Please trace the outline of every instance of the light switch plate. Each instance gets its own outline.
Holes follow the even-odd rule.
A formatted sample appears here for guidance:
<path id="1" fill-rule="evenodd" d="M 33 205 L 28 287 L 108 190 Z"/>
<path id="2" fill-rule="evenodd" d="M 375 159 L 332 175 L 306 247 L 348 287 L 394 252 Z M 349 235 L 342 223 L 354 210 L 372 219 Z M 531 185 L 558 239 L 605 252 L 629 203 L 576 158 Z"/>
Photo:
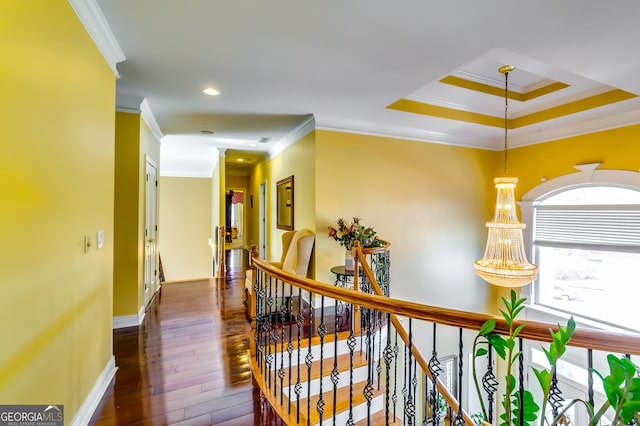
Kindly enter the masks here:
<path id="1" fill-rule="evenodd" d="M 97 249 L 102 249 L 104 245 L 104 232 L 103 230 L 99 230 L 97 234 Z"/>

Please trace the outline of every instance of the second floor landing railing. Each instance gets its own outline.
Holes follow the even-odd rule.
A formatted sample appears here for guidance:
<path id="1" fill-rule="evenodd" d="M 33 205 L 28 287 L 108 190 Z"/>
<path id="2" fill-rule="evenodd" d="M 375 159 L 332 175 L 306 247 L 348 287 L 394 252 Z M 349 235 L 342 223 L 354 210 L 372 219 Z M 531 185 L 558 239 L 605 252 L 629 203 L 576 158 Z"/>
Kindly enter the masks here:
<path id="1" fill-rule="evenodd" d="M 498 395 L 501 387 L 495 370 L 501 368 L 492 349 L 478 359 L 484 363 L 481 369 L 483 388 L 477 399 L 473 395 L 469 362 L 473 339 L 486 321 L 492 318 L 496 323 L 495 331 L 506 335 L 510 329 L 502 317 L 450 309 L 391 298 L 379 284 L 374 270 L 360 248 L 355 248 L 356 261 L 353 290 L 289 274 L 260 259 L 251 259 L 254 270 L 250 309 L 253 333 L 250 352 L 253 373 L 265 399 L 287 424 L 316 425 L 473 425 L 480 397 L 488 410 L 487 420 L 491 424 L 500 424 Z M 631 356 L 640 356 L 640 336 L 577 329 L 569 345 L 584 353 L 584 369 L 588 370 L 593 363 L 594 354 L 611 352 Z M 518 337 L 519 346 L 529 343 L 543 344 L 551 341 L 550 329 L 557 330 L 557 325 L 528 321 Z M 519 389 L 534 387 L 526 379 L 524 360 L 520 357 L 516 375 Z M 563 404 L 562 391 L 556 384 L 551 407 L 554 417 Z M 592 404 L 595 390 L 590 378 L 587 391 Z"/>

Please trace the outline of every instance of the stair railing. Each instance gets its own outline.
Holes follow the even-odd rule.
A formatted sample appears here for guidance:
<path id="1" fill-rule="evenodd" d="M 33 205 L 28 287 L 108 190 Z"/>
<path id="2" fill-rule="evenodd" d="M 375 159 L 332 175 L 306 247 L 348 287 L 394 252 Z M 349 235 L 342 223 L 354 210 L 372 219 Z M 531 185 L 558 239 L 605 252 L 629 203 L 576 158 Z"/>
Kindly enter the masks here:
<path id="1" fill-rule="evenodd" d="M 445 424 L 474 425 L 472 418 L 461 406 L 465 405 L 463 388 L 464 370 L 470 351 L 464 347 L 469 338 L 469 330 L 475 335 L 487 319 L 496 319 L 496 332 L 507 335 L 509 328 L 501 317 L 431 306 L 385 296 L 361 248 L 355 247 L 356 269 L 361 264 L 362 273 L 354 274 L 354 288 L 370 287 L 374 294 L 343 288 L 290 274 L 258 258 L 253 258 L 254 277 L 250 311 L 254 320 L 250 354 L 253 374 L 266 400 L 287 424 L 315 424 L 354 425 L 360 419 L 370 425 L 386 424 L 431 425 Z M 574 333 L 570 346 L 587 349 L 588 364 L 592 362 L 593 350 L 640 356 L 640 336 L 579 329 Z M 527 321 L 519 337 L 520 347 L 524 341 L 551 342 L 550 330 L 558 330 L 556 325 Z M 498 384 L 489 350 L 485 375 L 482 380 L 489 409 L 489 421 L 493 423 Z M 438 349 L 440 342 L 452 339 L 448 332 L 457 336 L 457 352 L 452 370 L 444 371 Z M 429 360 L 420 352 L 428 350 L 424 341 L 428 333 L 432 349 Z M 519 385 L 522 390 L 525 386 L 522 357 L 519 366 Z M 589 396 L 593 398 L 593 382 L 589 380 Z M 562 397 L 558 391 L 554 398 L 561 403 Z M 457 381 L 457 387 L 446 382 Z"/>

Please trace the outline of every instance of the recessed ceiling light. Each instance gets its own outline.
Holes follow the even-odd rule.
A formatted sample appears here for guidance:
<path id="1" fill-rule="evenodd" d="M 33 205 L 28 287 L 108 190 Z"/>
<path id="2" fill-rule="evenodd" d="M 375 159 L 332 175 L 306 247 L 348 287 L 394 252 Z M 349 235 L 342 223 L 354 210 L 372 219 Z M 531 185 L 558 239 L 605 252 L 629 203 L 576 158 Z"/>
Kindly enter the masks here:
<path id="1" fill-rule="evenodd" d="M 221 93 L 217 90 L 211 87 L 208 87 L 203 90 L 204 93 L 211 96 L 216 96 L 220 94 Z"/>
<path id="2" fill-rule="evenodd" d="M 252 143 L 248 145 L 251 147 L 254 147 L 258 145 L 254 143 Z"/>

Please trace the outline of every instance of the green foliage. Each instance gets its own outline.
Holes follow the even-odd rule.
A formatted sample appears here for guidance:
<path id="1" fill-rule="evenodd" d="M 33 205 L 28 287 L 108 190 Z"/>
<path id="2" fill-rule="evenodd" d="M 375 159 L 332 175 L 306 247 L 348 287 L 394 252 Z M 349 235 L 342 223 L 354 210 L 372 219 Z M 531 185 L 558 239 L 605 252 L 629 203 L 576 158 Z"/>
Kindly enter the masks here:
<path id="1" fill-rule="evenodd" d="M 549 349 L 542 348 L 550 366 L 549 370 L 540 370 L 532 368 L 543 392 L 542 413 L 546 413 L 546 407 L 552 384 L 552 380 L 556 370 L 558 360 L 565 352 L 568 344 L 575 330 L 576 325 L 572 316 L 565 327 L 558 324 L 558 331 L 549 330 L 552 340 Z M 540 425 L 544 426 L 544 415 L 541 415 Z"/>
<path id="2" fill-rule="evenodd" d="M 576 328 L 576 324 L 572 316 L 565 326 L 558 325 L 558 331 L 550 330 L 551 342 L 548 348 L 542 348 L 549 364 L 549 369 L 532 368 L 543 391 L 542 408 L 535 402 L 532 394 L 528 391 L 523 391 L 521 408 L 520 392 L 516 390 L 516 379 L 511 373 L 513 365 L 521 354 L 516 348 L 517 337 L 524 328 L 525 324 L 516 325 L 516 317 L 524 307 L 525 298 L 518 298 L 513 289 L 509 299 L 502 298 L 504 306 L 500 311 L 509 329 L 508 337 L 504 337 L 495 332 L 497 321 L 493 319 L 487 320 L 481 327 L 474 341 L 473 348 L 474 357 L 472 364 L 474 381 L 483 412 L 477 414 L 475 420 L 487 420 L 487 414 L 478 382 L 476 367 L 476 358 L 486 356 L 491 346 L 501 359 L 506 361 L 507 371 L 505 378 L 506 391 L 502 403 L 504 411 L 500 416 L 502 426 L 533 426 L 538 418 L 541 426 L 550 425 L 557 425 L 559 421 L 573 405 L 580 403 L 586 407 L 590 421 L 588 426 L 596 426 L 610 407 L 615 412 L 612 425 L 616 426 L 629 424 L 633 421 L 640 425 L 640 369 L 627 358 L 608 354 L 609 375 L 604 376 L 597 371 L 593 370 L 601 379 L 607 400 L 595 414 L 593 407 L 586 401 L 579 399 L 572 400 L 549 422 L 539 413 L 545 413 L 550 391 L 558 362 L 564 354 Z M 522 410 L 524 421 L 521 425 L 519 419 Z"/>
<path id="3" fill-rule="evenodd" d="M 473 350 L 474 355 L 472 367 L 472 373 L 475 385 L 480 401 L 484 420 L 488 419 L 486 410 L 478 382 L 475 358 L 488 354 L 489 347 L 493 348 L 498 356 L 507 362 L 506 390 L 502 404 L 505 410 L 501 417 L 505 426 L 516 425 L 521 426 L 530 425 L 531 418 L 535 420 L 539 406 L 535 403 L 531 394 L 527 390 L 523 394 L 523 407 L 520 407 L 520 396 L 516 388 L 516 379 L 511 373 L 513 364 L 517 361 L 521 353 L 516 348 L 517 338 L 526 324 L 515 325 L 515 321 L 518 315 L 524 308 L 525 298 L 518 298 L 515 290 L 511 290 L 510 298 L 502 298 L 504 308 L 500 311 L 509 329 L 509 333 L 506 338 L 494 332 L 497 322 L 493 319 L 487 320 L 481 327 L 474 341 Z M 521 409 L 524 413 L 525 425 L 519 425 L 519 415 Z"/>
<path id="4" fill-rule="evenodd" d="M 523 401 L 523 424 L 520 423 L 520 391 L 513 392 L 510 402 L 512 406 L 510 424 L 516 426 L 533 426 L 538 418 L 537 413 L 540 407 L 536 403 L 531 392 L 526 390 L 522 393 Z M 502 419 L 501 426 L 508 424 L 506 421 L 506 408 L 505 411 L 500 417 Z M 515 377 L 511 376 L 511 378 L 515 386 Z M 503 408 L 505 403 L 503 400 Z"/>
<path id="5" fill-rule="evenodd" d="M 608 408 L 610 407 L 615 410 L 615 415 L 613 421 L 616 426 L 621 420 L 625 425 L 634 420 L 638 420 L 640 409 L 640 369 L 626 357 L 619 357 L 609 354 L 607 358 L 610 372 L 608 376 L 604 377 L 598 372 L 593 370 L 602 380 L 605 393 L 607 397 L 607 401 L 590 421 L 589 425 L 596 425 Z"/>

